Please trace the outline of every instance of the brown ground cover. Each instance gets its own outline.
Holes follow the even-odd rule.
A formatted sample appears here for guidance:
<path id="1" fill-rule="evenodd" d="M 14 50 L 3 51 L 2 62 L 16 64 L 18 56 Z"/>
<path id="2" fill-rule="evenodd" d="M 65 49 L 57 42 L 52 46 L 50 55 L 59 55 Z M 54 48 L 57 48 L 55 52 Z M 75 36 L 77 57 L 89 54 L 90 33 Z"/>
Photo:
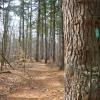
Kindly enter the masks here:
<path id="1" fill-rule="evenodd" d="M 35 63 L 26 63 L 25 66 L 26 66 L 25 69 L 17 67 L 15 70 L 10 70 L 11 73 L 4 73 L 0 74 L 0 100 L 63 100 L 64 96 L 64 84 L 63 71 L 59 71 L 55 64 L 46 64 L 38 62 L 39 63 L 33 62 Z"/>

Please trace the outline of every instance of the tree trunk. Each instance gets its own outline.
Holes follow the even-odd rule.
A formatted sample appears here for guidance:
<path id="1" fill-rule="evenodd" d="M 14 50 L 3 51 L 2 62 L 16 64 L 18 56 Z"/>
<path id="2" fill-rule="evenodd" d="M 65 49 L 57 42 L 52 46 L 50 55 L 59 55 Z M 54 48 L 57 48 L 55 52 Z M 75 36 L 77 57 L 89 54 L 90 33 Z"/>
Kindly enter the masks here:
<path id="1" fill-rule="evenodd" d="M 26 39 L 25 37 L 26 41 L 25 44 L 26 42 L 25 47 L 25 55 L 26 53 L 25 57 L 25 59 L 27 54 L 28 56 L 29 52 L 29 28 L 28 23 L 29 25 L 29 19 L 28 21 L 29 17 L 29 6 L 28 9 L 28 13 L 26 23 L 27 23 L 26 34 Z"/>
<path id="2" fill-rule="evenodd" d="M 52 56 L 52 0 L 51 0 L 50 7 L 50 27 L 49 40 L 49 59 L 51 62 Z"/>
<path id="3" fill-rule="evenodd" d="M 22 29 L 22 22 L 21 24 L 22 21 L 21 16 L 20 14 L 20 18 L 19 29 L 19 44 L 21 47 L 21 40 L 22 32 L 21 27 Z"/>
<path id="4" fill-rule="evenodd" d="M 42 22 L 41 26 L 42 30 L 41 37 L 41 45 L 40 50 L 41 48 L 40 52 L 41 50 L 41 59 L 45 58 L 44 57 L 44 40 L 43 36 L 44 38 L 43 32 L 44 34 L 44 18 L 42 14 L 42 20 L 41 24 Z"/>
<path id="5" fill-rule="evenodd" d="M 60 61 L 60 68 L 61 70 L 64 69 L 64 38 L 63 25 L 63 19 L 62 6 L 62 0 L 60 2 L 60 15 L 61 19 L 61 23 L 60 27 L 61 25 L 60 30 L 60 35 L 59 33 L 60 37 L 59 35 L 60 41 L 60 55 L 61 55 L 60 59 L 59 63 Z"/>
<path id="6" fill-rule="evenodd" d="M 37 31 L 36 44 L 36 59 L 35 57 L 36 61 L 39 61 L 39 37 L 40 33 L 39 35 L 40 30 L 39 32 L 40 27 L 39 23 L 40 25 L 40 0 L 38 2 L 38 16 L 37 27 Z"/>
<path id="7" fill-rule="evenodd" d="M 30 58 L 32 55 L 32 0 L 31 1 L 31 6 L 30 19 L 30 33 L 29 37 L 30 45 L 29 52 L 30 50 Z"/>
<path id="8" fill-rule="evenodd" d="M 100 58 L 98 50 L 98 45 L 97 40 L 95 35 L 95 31 L 96 23 L 100 21 L 98 20 L 100 15 L 99 13 L 100 9 L 100 1 L 98 0 L 63 0 L 63 16 L 65 41 L 65 55 L 66 53 L 65 60 L 65 100 L 100 100 L 100 62 Z"/>
<path id="9" fill-rule="evenodd" d="M 45 63 L 47 63 L 47 28 L 46 23 L 47 19 L 46 16 L 47 18 L 46 13 L 46 0 L 44 0 L 44 22 L 45 20 L 44 25 L 45 37 Z"/>
<path id="10" fill-rule="evenodd" d="M 53 40 L 52 38 L 53 42 L 53 62 L 55 62 L 55 11 L 56 7 L 55 9 L 56 0 L 52 0 L 52 4 L 53 2 L 52 7 L 52 22 L 53 20 L 52 25 L 52 34 Z"/>
<path id="11" fill-rule="evenodd" d="M 25 14 L 24 9 L 24 0 L 22 0 L 22 27 L 23 31 L 22 36 L 22 46 L 24 53 L 25 51 L 25 40 L 24 27 L 24 12 Z"/>
<path id="12" fill-rule="evenodd" d="M 4 27 L 3 25 L 4 31 L 2 41 L 2 54 L 5 58 L 6 54 L 7 46 L 8 42 L 7 44 L 8 34 L 7 35 L 8 31 L 8 26 L 9 16 L 9 12 L 10 0 L 8 3 L 8 8 L 5 12 L 4 14 L 4 1 L 3 4 L 3 23 Z M 5 62 L 3 58 L 1 58 L 1 70 L 3 70 L 3 68 L 2 68 Z"/>

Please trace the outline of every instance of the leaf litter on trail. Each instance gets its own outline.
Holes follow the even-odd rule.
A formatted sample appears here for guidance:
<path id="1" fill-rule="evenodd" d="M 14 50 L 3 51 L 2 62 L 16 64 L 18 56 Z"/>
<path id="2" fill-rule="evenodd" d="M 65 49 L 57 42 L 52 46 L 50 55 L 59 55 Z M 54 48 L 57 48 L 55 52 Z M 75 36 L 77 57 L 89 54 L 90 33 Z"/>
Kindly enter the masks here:
<path id="1" fill-rule="evenodd" d="M 60 71 L 56 68 L 52 69 L 54 68 L 47 67 L 47 65 L 45 64 L 37 63 L 35 63 L 30 65 L 32 66 L 34 65 L 35 67 L 26 68 L 26 70 L 23 70 L 19 68 L 20 69 L 13 71 L 12 69 L 10 74 L 1 74 L 0 77 L 0 90 L 2 93 L 5 92 L 4 94 L 8 95 L 7 96 L 7 100 L 31 100 L 29 99 L 38 100 L 63 100 L 64 91 L 64 87 L 62 86 L 64 86 L 63 75 L 63 71 Z M 1 84 L 2 82 L 4 85 L 4 86 Z M 38 67 L 38 70 L 35 68 Z M 3 89 L 3 92 L 2 91 Z"/>

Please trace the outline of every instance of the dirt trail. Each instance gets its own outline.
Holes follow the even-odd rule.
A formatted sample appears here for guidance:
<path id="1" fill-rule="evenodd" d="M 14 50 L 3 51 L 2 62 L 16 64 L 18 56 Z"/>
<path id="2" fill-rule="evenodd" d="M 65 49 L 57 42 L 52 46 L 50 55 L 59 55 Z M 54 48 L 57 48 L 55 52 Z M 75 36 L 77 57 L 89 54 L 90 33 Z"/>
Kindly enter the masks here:
<path id="1" fill-rule="evenodd" d="M 21 76 L 22 78 L 20 80 L 22 80 L 18 83 L 21 84 L 17 86 L 17 88 L 7 95 L 7 100 L 63 100 L 64 88 L 63 72 L 58 70 L 58 69 L 54 67 L 52 67 L 56 65 L 47 65 L 43 63 L 34 63 L 27 66 L 26 70 L 19 69 L 14 71 L 12 71 L 12 74 L 17 76 L 20 78 Z M 19 81 L 19 79 L 16 79 L 17 80 Z M 8 76 L 10 75 L 6 75 Z M 11 77 L 13 75 L 10 76 Z"/>

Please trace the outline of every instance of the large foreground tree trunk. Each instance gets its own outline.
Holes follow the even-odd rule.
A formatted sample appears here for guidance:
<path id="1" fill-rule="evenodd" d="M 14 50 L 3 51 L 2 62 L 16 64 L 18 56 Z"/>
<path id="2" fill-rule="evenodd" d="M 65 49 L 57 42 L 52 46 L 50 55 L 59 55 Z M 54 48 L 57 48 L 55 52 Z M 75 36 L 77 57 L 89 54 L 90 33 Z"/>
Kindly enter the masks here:
<path id="1" fill-rule="evenodd" d="M 95 31 L 96 27 L 98 27 L 99 23 L 99 19 L 100 13 L 99 15 L 100 7 L 100 0 L 63 0 L 63 19 L 64 25 L 65 43 L 65 55 L 66 53 L 65 60 L 65 100 L 100 100 L 100 59 L 97 40 L 96 38 Z"/>

